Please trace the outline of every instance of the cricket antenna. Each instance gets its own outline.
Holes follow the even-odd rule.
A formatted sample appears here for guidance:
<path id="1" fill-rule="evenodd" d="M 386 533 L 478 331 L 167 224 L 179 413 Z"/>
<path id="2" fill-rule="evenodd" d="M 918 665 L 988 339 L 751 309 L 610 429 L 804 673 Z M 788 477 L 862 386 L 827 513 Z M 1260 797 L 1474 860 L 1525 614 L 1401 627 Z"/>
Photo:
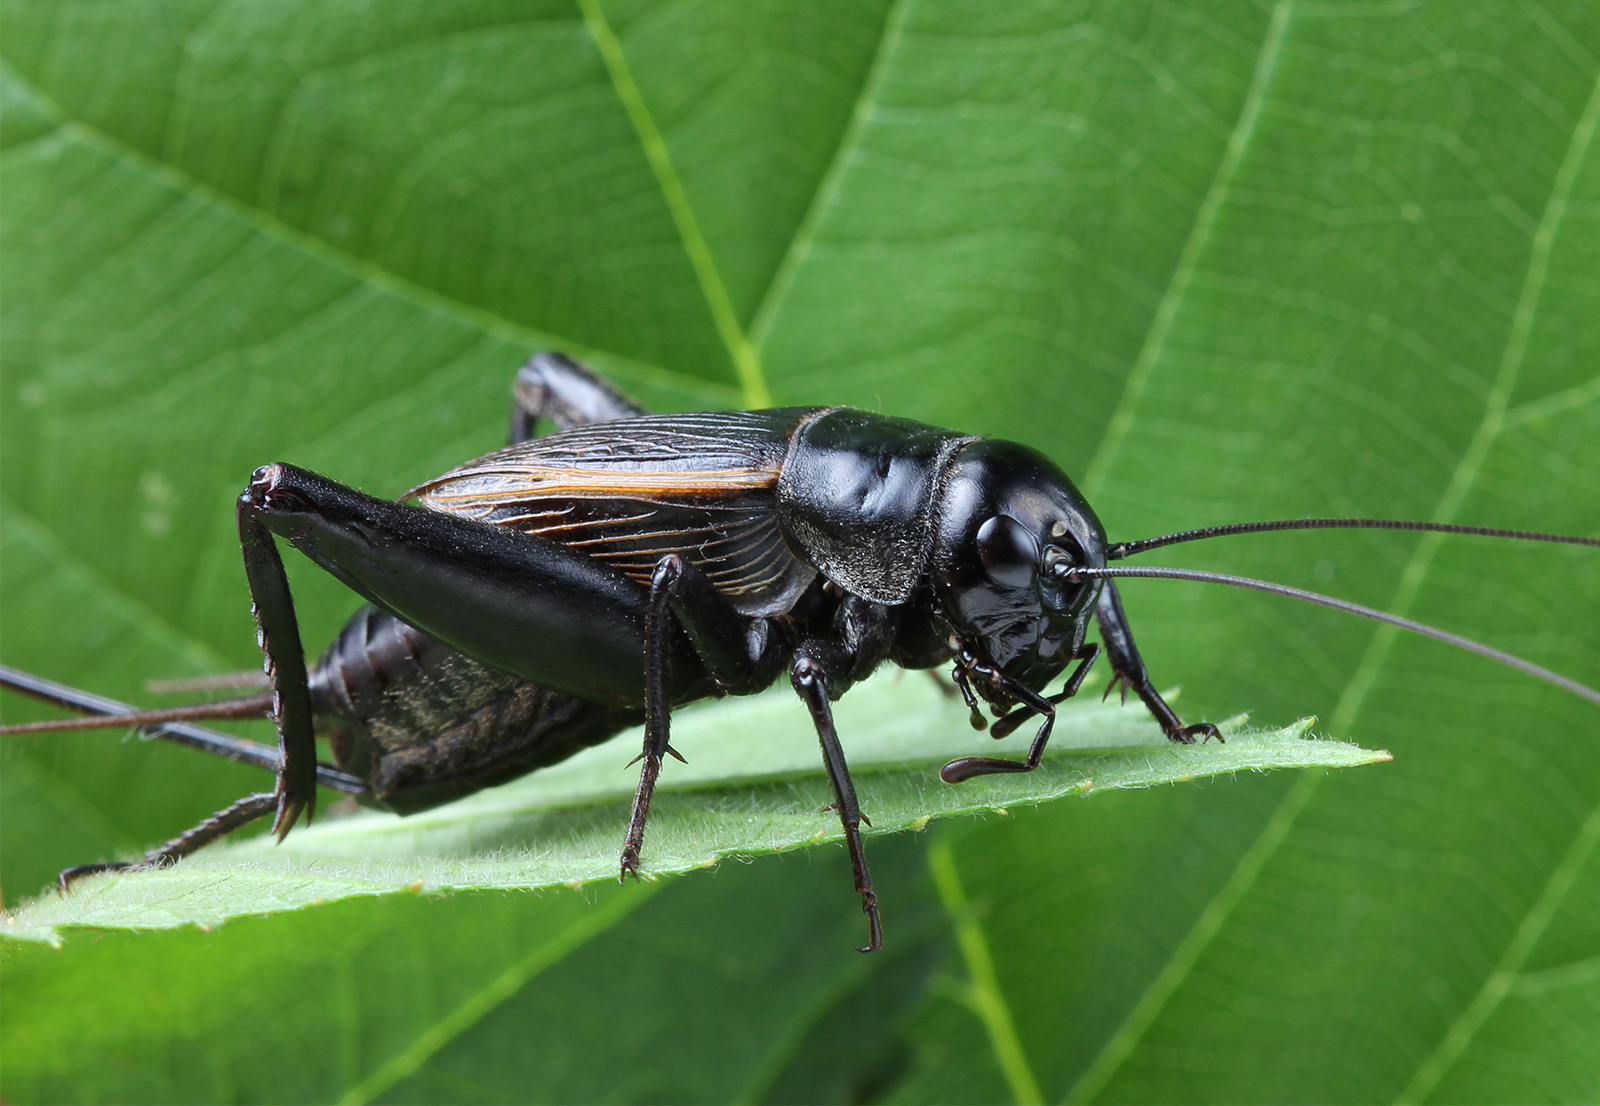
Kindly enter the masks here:
<path id="1" fill-rule="evenodd" d="M 1096 568 L 1062 566 L 1061 577 L 1068 581 L 1125 577 L 1185 580 L 1239 587 L 1298 599 L 1396 626 L 1496 661 L 1548 682 L 1582 698 L 1600 705 L 1600 692 L 1541 666 L 1475 641 L 1416 621 L 1344 600 L 1280 584 L 1245 577 L 1181 568 L 1124 566 Z M 1577 539 L 1582 544 L 1600 544 L 1588 539 Z"/>
<path id="2" fill-rule="evenodd" d="M 271 717 L 273 709 L 273 693 L 266 692 L 246 697 L 211 701 L 182 706 L 152 710 L 88 715 L 72 718 L 0 726 L 0 735 L 11 735 L 107 728 L 141 728 L 173 722 Z M 0 686 L 12 687 L 11 683 L 0 679 Z"/>
<path id="3" fill-rule="evenodd" d="M 138 728 L 148 737 L 159 738 L 276 773 L 282 756 L 276 747 L 201 727 L 187 721 L 170 719 L 174 711 L 140 712 L 118 701 L 0 664 L 0 688 L 95 717 L 66 720 L 65 728 L 83 728 L 83 724 L 104 717 L 113 728 Z M 348 794 L 361 795 L 371 791 L 364 780 L 333 765 L 318 763 L 316 770 L 319 785 Z M 0 729 L 0 733 L 40 732 L 38 726 L 30 724 Z M 176 708 L 175 711 L 197 711 L 213 704 L 199 704 L 194 708 Z M 242 706 L 235 717 L 252 717 Z M 255 705 L 255 697 L 235 701 Z M 163 715 L 163 720 L 151 722 L 152 715 Z M 270 695 L 263 698 L 270 711 Z"/>
<path id="4" fill-rule="evenodd" d="M 1115 543 L 1104 554 L 1108 560 L 1121 559 L 1161 547 L 1210 538 L 1239 534 L 1299 530 L 1361 529 L 1422 531 L 1600 547 L 1600 538 L 1564 535 L 1517 530 L 1404 520 L 1337 518 L 1305 518 L 1232 524 L 1198 528 L 1135 541 Z"/>

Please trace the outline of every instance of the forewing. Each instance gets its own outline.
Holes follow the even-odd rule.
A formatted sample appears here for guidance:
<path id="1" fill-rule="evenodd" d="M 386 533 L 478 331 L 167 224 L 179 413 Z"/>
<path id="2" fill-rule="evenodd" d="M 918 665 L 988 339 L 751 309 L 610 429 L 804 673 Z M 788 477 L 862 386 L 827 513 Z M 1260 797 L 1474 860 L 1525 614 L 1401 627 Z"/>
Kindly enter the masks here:
<path id="1" fill-rule="evenodd" d="M 808 409 L 646 417 L 580 427 L 524 442 L 485 456 L 419 486 L 407 495 L 423 506 L 521 530 L 580 549 L 646 585 L 660 556 L 677 552 L 702 570 L 747 615 L 767 615 L 787 611 L 816 574 L 813 567 L 791 554 L 780 535 L 776 507 L 777 479 L 794 430 Z"/>

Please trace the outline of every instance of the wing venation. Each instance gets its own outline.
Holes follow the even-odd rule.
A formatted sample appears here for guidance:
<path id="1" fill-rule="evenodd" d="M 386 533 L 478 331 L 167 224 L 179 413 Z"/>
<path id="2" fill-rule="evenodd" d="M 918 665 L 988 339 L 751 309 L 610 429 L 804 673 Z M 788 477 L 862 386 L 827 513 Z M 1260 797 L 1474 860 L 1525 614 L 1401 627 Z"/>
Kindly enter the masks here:
<path id="1" fill-rule="evenodd" d="M 646 417 L 585 426 L 526 441 L 485 456 L 418 486 L 406 496 L 425 507 L 515 529 L 578 548 L 646 585 L 659 557 L 675 552 L 693 563 L 747 615 L 770 615 L 788 610 L 817 572 L 792 554 L 781 537 L 776 510 L 778 478 L 793 430 L 810 410 L 788 410 Z"/>

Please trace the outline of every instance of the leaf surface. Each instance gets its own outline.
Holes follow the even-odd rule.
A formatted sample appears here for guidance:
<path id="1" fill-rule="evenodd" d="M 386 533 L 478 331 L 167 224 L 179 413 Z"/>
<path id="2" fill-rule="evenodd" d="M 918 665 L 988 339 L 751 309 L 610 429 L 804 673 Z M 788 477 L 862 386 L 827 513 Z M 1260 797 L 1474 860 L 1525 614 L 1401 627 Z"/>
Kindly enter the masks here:
<path id="1" fill-rule="evenodd" d="M 510 368 L 543 344 L 585 356 L 659 410 L 840 401 L 1028 442 L 1076 476 L 1115 538 L 1244 519 L 1350 512 L 1600 534 L 1599 23 L 1591 5 L 969 4 L 392 4 L 171 0 L 134 6 L 15 0 L 0 9 L 0 324 L 0 645 L 8 662 L 138 702 L 144 681 L 255 665 L 227 506 L 254 465 L 290 459 L 386 495 L 498 444 Z M 567 894 L 362 899 L 229 925 L 21 950 L 1 967 L 8 1006 L 51 1012 L 0 1026 L 7 1100 L 856 1098 L 914 1100 L 1593 1099 L 1600 1077 L 1594 965 L 1600 758 L 1594 709 L 1473 658 L 1267 597 L 1131 580 L 1123 596 L 1156 680 L 1185 685 L 1184 715 L 1287 721 L 1308 713 L 1397 762 L 1369 772 L 1256 776 L 1061 804 L 872 845 L 891 927 L 912 951 L 879 967 L 841 951 L 859 925 L 835 848 L 622 892 Z M 1600 678 L 1600 567 L 1590 553 L 1388 534 L 1252 538 L 1172 550 L 1168 561 L 1282 580 L 1444 625 L 1593 684 Z M 0 747 L 0 871 L 14 902 L 66 864 L 148 846 L 255 785 L 248 769 L 97 734 Z M 291 565 L 307 641 L 325 641 L 350 609 L 337 584 Z M 271 1049 L 308 1057 L 304 1082 L 258 1059 Z M 123 1022 L 99 1016 L 108 994 L 127 995 Z M 326 1017 L 255 1017 L 308 1004 Z"/>
<path id="2" fill-rule="evenodd" d="M 186 923 L 212 925 L 237 917 L 386 892 L 571 887 L 616 876 L 620 828 L 626 826 L 634 783 L 622 754 L 642 738 L 639 730 L 527 778 L 406 819 L 377 812 L 351 814 L 296 833 L 279 845 L 265 837 L 215 846 L 188 862 L 158 872 L 104 876 L 80 882 L 68 896 L 46 895 L 6 918 L 6 937 L 57 939 L 65 926 L 163 928 Z M 938 764 L 974 747 L 964 708 L 928 682 L 884 679 L 850 698 L 837 721 L 863 740 L 853 743 L 858 795 L 877 833 L 924 828 L 935 817 L 996 811 L 1062 798 L 1270 768 L 1351 767 L 1389 759 L 1388 754 L 1306 737 L 1312 719 L 1277 731 L 1249 731 L 1230 724 L 1226 745 L 1173 747 L 1140 708 L 1105 707 L 1076 710 L 1059 722 L 1055 754 L 1023 781 L 991 776 L 955 788 L 937 782 Z M 841 838 L 829 786 L 808 755 L 809 719 L 791 695 L 772 694 L 685 712 L 674 728 L 674 744 L 692 763 L 665 775 L 652 808 L 646 878 L 711 866 L 721 858 L 766 853 Z"/>

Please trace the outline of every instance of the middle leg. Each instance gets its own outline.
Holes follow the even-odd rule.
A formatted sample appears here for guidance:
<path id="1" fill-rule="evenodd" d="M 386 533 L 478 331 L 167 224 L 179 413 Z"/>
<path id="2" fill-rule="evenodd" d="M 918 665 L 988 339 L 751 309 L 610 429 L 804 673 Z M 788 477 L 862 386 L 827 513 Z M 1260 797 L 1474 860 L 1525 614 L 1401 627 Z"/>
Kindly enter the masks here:
<path id="1" fill-rule="evenodd" d="M 538 419 L 547 418 L 559 431 L 583 425 L 641 416 L 649 413 L 610 384 L 577 362 L 559 353 L 548 351 L 535 354 L 519 371 L 513 383 L 513 405 L 509 442 L 514 445 L 534 437 Z"/>

